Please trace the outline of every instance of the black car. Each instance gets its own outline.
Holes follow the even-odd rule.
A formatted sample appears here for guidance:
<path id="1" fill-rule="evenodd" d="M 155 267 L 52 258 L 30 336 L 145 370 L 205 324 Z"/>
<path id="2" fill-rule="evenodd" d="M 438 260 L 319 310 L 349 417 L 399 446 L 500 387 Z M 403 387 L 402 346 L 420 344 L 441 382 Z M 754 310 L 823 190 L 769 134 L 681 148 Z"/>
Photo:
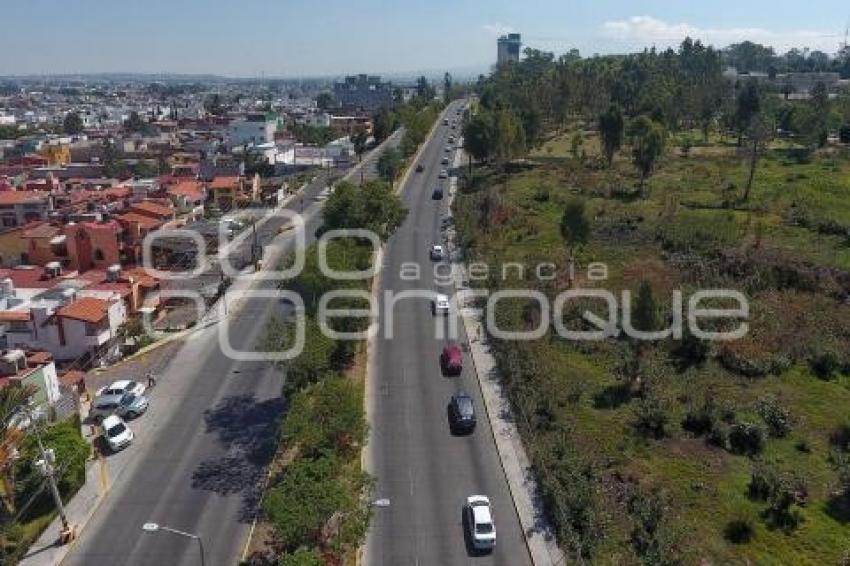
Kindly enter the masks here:
<path id="1" fill-rule="evenodd" d="M 472 399 L 468 394 L 461 392 L 452 396 L 448 409 L 450 422 L 450 427 L 453 433 L 470 433 L 475 429 L 476 423 L 476 418 Z"/>
<path id="2" fill-rule="evenodd" d="M 415 167 L 416 172 L 421 172 L 424 170 L 424 166 L 420 163 L 421 164 L 417 164 L 416 169 Z"/>
<path id="3" fill-rule="evenodd" d="M 432 195 L 432 199 L 435 200 L 441 200 L 443 197 L 443 189 L 439 187 L 433 190 Z"/>

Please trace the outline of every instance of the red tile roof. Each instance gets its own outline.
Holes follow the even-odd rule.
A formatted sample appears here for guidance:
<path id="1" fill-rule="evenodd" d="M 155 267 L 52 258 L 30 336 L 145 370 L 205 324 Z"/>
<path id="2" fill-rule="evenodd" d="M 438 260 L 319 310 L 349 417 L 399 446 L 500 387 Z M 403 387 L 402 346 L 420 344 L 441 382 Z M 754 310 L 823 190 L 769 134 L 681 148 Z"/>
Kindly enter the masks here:
<path id="1" fill-rule="evenodd" d="M 106 300 L 89 297 L 82 297 L 69 304 L 58 309 L 56 313 L 58 316 L 93 323 L 97 323 L 107 316 L 109 307 L 111 303 Z"/>
<path id="2" fill-rule="evenodd" d="M 152 228 L 159 227 L 162 223 L 162 221 L 139 213 L 130 212 L 121 215 L 117 217 L 119 220 L 138 224 L 143 227 Z"/>
<path id="3" fill-rule="evenodd" d="M 0 311 L 0 322 L 23 322 L 31 320 L 31 315 L 30 311 Z"/>
<path id="4" fill-rule="evenodd" d="M 147 214 L 163 218 L 171 218 L 174 214 L 174 210 L 170 207 L 165 206 L 151 201 L 144 201 L 131 205 L 131 210 L 143 214 Z"/>
<path id="5" fill-rule="evenodd" d="M 22 238 L 52 238 L 60 233 L 60 228 L 45 222 L 25 229 L 21 235 Z"/>
<path id="6" fill-rule="evenodd" d="M 201 183 L 194 181 L 184 181 L 174 185 L 169 188 L 169 192 L 172 194 L 184 196 L 192 200 L 203 200 L 203 187 Z"/>
<path id="7" fill-rule="evenodd" d="M 229 189 L 236 188 L 239 181 L 239 177 L 215 177 L 211 183 L 209 188 L 216 189 Z"/>
<path id="8" fill-rule="evenodd" d="M 7 205 L 42 202 L 46 201 L 48 196 L 48 192 L 34 191 L 0 191 L 0 204 Z"/>

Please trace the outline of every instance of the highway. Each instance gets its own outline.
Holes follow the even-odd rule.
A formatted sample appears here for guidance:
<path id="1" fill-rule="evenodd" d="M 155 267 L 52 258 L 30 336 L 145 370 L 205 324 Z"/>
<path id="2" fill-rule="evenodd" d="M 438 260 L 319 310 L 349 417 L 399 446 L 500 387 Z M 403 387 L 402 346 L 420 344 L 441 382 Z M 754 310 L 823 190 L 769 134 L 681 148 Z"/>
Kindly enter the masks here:
<path id="1" fill-rule="evenodd" d="M 398 301 L 394 310 L 393 339 L 387 339 L 384 327 L 375 340 L 369 383 L 372 410 L 367 464 L 377 480 L 375 498 L 390 500 L 388 506 L 376 507 L 366 546 L 366 559 L 369 566 L 492 564 L 510 566 L 531 564 L 486 414 L 470 356 L 465 352 L 463 374 L 454 378 L 442 376 L 438 359 L 445 341 L 435 339 L 435 324 L 446 324 L 445 319 L 434 319 L 425 298 Z M 420 173 L 412 173 L 401 193 L 410 213 L 402 227 L 391 238 L 385 250 L 380 291 L 440 290 L 434 281 L 429 247 L 442 242 L 441 229 L 447 203 L 430 199 L 433 188 L 439 184 L 440 163 L 449 134 L 460 134 L 441 124 L 434 137 L 424 149 L 419 160 L 426 168 Z M 491 499 L 498 541 L 493 553 L 480 555 L 471 550 L 464 534 L 461 510 L 467 496 L 482 493 Z M 452 436 L 448 427 L 447 406 L 453 393 L 463 390 L 473 397 L 478 421 L 477 429 L 470 436 Z M 423 268 L 421 281 L 401 280 L 400 269 L 404 262 L 416 262 Z M 460 102 L 452 103 L 448 115 L 455 121 Z M 453 294 L 453 289 L 445 288 L 441 293 Z"/>
<path id="2" fill-rule="evenodd" d="M 136 442 L 122 453 L 109 457 L 128 458 L 126 467 L 62 563 L 76 566 L 113 565 L 196 565 L 201 562 L 197 542 L 165 532 L 147 533 L 140 528 L 148 521 L 201 536 L 206 550 L 206 565 L 233 565 L 238 562 L 255 513 L 266 466 L 274 452 L 283 408 L 281 371 L 266 362 L 237 362 L 224 355 L 219 345 L 217 324 L 194 333 L 159 376 L 147 414 L 129 424 L 136 433 Z M 238 350 L 254 351 L 270 316 L 280 303 L 274 298 L 245 299 L 242 308 L 229 317 L 231 346 Z M 308 244 L 320 223 L 325 183 L 321 178 L 304 189 L 303 213 Z M 286 252 L 296 241 L 290 236 L 278 236 L 273 244 Z M 263 245 L 276 235 L 272 221 L 257 236 Z M 275 282 L 268 281 L 257 284 L 257 289 L 274 289 Z M 301 210 L 298 197 L 290 205 L 294 211 Z M 401 135 L 395 135 L 389 144 L 397 143 Z M 360 181 L 357 173 L 351 181 Z"/>

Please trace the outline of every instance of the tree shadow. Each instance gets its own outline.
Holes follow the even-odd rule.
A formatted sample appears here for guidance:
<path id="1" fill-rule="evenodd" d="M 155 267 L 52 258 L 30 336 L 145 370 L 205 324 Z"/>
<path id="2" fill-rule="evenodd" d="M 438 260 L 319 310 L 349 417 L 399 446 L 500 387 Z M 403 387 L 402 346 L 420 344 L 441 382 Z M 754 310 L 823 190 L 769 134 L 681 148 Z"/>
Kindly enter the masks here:
<path id="1" fill-rule="evenodd" d="M 825 510 L 826 514 L 835 520 L 843 524 L 850 523 L 850 497 L 843 494 L 832 496 L 825 505 Z"/>
<path id="2" fill-rule="evenodd" d="M 280 423 L 285 407 L 283 397 L 260 401 L 249 395 L 238 395 L 225 398 L 215 407 L 205 412 L 206 432 L 216 434 L 220 445 L 227 451 L 221 458 L 208 459 L 200 463 L 193 472 L 192 483 L 193 488 L 208 490 L 223 496 L 241 495 L 242 501 L 239 518 L 240 522 L 250 522 L 254 518 L 261 494 L 265 469 L 274 456 L 276 450 Z"/>
<path id="3" fill-rule="evenodd" d="M 608 386 L 593 396 L 593 406 L 597 409 L 615 409 L 630 401 L 632 397 L 632 393 L 628 384 L 624 383 L 617 384 Z"/>

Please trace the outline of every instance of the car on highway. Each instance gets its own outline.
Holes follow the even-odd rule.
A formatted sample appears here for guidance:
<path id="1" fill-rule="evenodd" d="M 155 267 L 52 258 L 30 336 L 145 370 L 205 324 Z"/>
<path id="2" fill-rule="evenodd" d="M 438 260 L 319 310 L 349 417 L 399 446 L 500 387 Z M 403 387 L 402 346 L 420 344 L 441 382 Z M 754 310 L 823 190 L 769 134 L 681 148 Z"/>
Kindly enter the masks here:
<path id="1" fill-rule="evenodd" d="M 447 170 L 444 169 L 440 171 L 439 175 L 439 179 L 446 179 L 448 178 L 448 174 Z"/>
<path id="2" fill-rule="evenodd" d="M 465 522 L 472 545 L 476 550 L 492 550 L 496 544 L 496 532 L 489 498 L 483 495 L 473 495 L 468 497 L 464 508 Z"/>
<path id="3" fill-rule="evenodd" d="M 444 346 L 440 358 L 440 364 L 443 374 L 449 376 L 459 375 L 462 371 L 462 349 L 456 344 L 452 343 Z"/>
<path id="4" fill-rule="evenodd" d="M 92 402 L 89 412 L 89 418 L 95 422 L 99 422 L 109 415 L 116 414 L 122 417 L 133 419 L 145 413 L 149 405 L 149 399 L 145 396 L 129 392 L 122 395 L 101 395 L 96 397 Z"/>
<path id="5" fill-rule="evenodd" d="M 100 388 L 96 393 L 97 396 L 106 395 L 123 395 L 126 393 L 133 393 L 138 395 L 142 395 L 145 392 L 146 388 L 144 384 L 131 380 L 124 379 L 126 380 L 118 380 L 107 386 Z"/>
<path id="6" fill-rule="evenodd" d="M 444 150 L 446 153 L 450 153 L 452 151 L 452 147 L 449 145 L 447 145 L 444 149 Z"/>
<path id="7" fill-rule="evenodd" d="M 449 423 L 450 429 L 453 434 L 467 434 L 473 432 L 476 426 L 476 417 L 472 398 L 466 392 L 460 392 L 452 395 L 449 405 Z"/>
<path id="8" fill-rule="evenodd" d="M 134 436 L 133 432 L 119 416 L 115 415 L 111 415 L 104 418 L 101 424 L 105 440 L 108 446 L 113 452 L 117 452 L 132 443 Z"/>
<path id="9" fill-rule="evenodd" d="M 449 120 L 448 118 L 444 118 L 443 123 L 443 125 L 449 125 Z"/>
<path id="10" fill-rule="evenodd" d="M 448 138 L 448 142 L 451 144 L 454 144 L 456 140 L 454 135 L 452 135 Z"/>
<path id="11" fill-rule="evenodd" d="M 445 252 L 443 246 L 438 244 L 434 244 L 431 248 L 429 253 L 430 259 L 434 261 L 438 261 L 442 260 L 445 256 Z"/>
<path id="12" fill-rule="evenodd" d="M 424 170 L 424 166 L 420 163 L 416 166 L 415 170 L 417 173 L 425 171 Z"/>
<path id="13" fill-rule="evenodd" d="M 448 156 L 443 156 L 441 160 L 441 164 L 443 165 L 447 165 L 449 164 L 449 160 Z"/>
<path id="14" fill-rule="evenodd" d="M 435 200 L 440 200 L 442 199 L 444 195 L 442 187 L 438 187 L 433 190 L 432 195 L 432 199 Z"/>
<path id="15" fill-rule="evenodd" d="M 448 315 L 450 311 L 450 305 L 449 300 L 447 296 L 442 294 L 437 294 L 435 298 L 431 302 L 431 309 L 433 315 Z"/>

